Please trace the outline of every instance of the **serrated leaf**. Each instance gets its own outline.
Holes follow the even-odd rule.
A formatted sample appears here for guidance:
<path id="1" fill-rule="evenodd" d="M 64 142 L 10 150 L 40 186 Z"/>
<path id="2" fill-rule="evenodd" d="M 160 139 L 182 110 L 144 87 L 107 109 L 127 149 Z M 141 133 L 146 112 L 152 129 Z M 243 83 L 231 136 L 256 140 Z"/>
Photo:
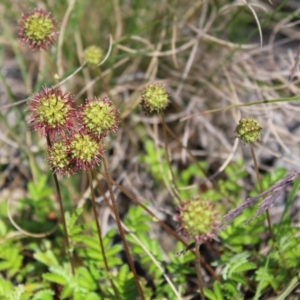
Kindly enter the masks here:
<path id="1" fill-rule="evenodd" d="M 286 299 L 299 284 L 300 273 L 298 273 L 288 284 L 283 290 L 280 294 L 281 295 L 277 296 L 275 300 L 282 300 Z"/>
<path id="2" fill-rule="evenodd" d="M 261 273 L 261 277 L 259 281 L 258 287 L 255 294 L 254 300 L 258 300 L 260 296 L 264 285 L 264 281 L 266 281 L 268 276 L 268 269 L 269 261 L 270 257 L 268 256 L 267 260 L 263 269 Z M 262 269 L 261 267 L 260 269 Z"/>
<path id="3" fill-rule="evenodd" d="M 211 300 L 218 300 L 214 293 L 210 290 L 206 288 L 204 288 L 204 293 L 207 298 Z"/>
<path id="4" fill-rule="evenodd" d="M 31 200 L 37 201 L 43 198 L 44 198 L 48 197 L 51 193 L 52 191 L 46 184 L 47 178 L 46 176 L 41 174 L 38 178 L 38 181 L 34 183 L 32 181 L 28 183 L 28 190 L 31 197 Z"/>
<path id="5" fill-rule="evenodd" d="M 265 267 L 260 267 L 256 272 L 256 280 L 260 282 L 261 288 L 262 289 L 266 288 L 268 285 L 269 284 L 271 285 L 274 290 L 276 290 L 277 287 L 275 283 L 276 283 L 276 279 L 275 279 L 273 274 L 268 271 L 270 271 L 269 269 Z"/>
<path id="6" fill-rule="evenodd" d="M 222 287 L 224 290 L 232 295 L 237 295 L 238 293 L 237 287 L 235 283 L 234 285 L 232 282 L 225 282 L 222 286 Z"/>
<path id="7" fill-rule="evenodd" d="M 114 245 L 113 245 L 109 248 L 105 250 L 105 251 L 107 258 L 114 256 L 118 253 L 123 249 L 122 245 L 116 244 Z"/>
<path id="8" fill-rule="evenodd" d="M 4 237 L 6 235 L 7 231 L 7 227 L 5 223 L 1 220 L 0 221 L 0 237 Z"/>
<path id="9" fill-rule="evenodd" d="M 82 268 L 77 269 L 76 271 L 76 275 L 78 279 L 78 282 L 81 288 L 84 288 L 88 290 L 88 291 L 92 291 L 96 290 L 98 285 L 97 284 L 94 279 L 86 268 L 80 267 Z"/>
<path id="10" fill-rule="evenodd" d="M 89 293 L 85 298 L 85 300 L 101 300 L 102 298 L 98 295 L 97 294 L 92 292 L 93 293 Z"/>
<path id="11" fill-rule="evenodd" d="M 255 263 L 251 262 L 247 262 L 235 268 L 234 272 L 239 273 L 247 271 L 252 269 L 256 269 L 257 267 Z"/>
<path id="12" fill-rule="evenodd" d="M 59 263 L 56 257 L 53 252 L 54 251 L 48 250 L 45 252 L 38 252 L 33 255 L 35 259 L 44 264 L 50 267 L 51 266 L 58 266 L 59 264 Z"/>
<path id="13" fill-rule="evenodd" d="M 246 285 L 247 284 L 247 280 L 241 275 L 237 273 L 233 273 L 230 275 L 230 279 L 236 282 L 241 283 Z"/>
<path id="14" fill-rule="evenodd" d="M 75 236 L 83 232 L 84 228 L 84 226 L 82 225 L 77 225 L 77 226 L 69 228 L 68 232 L 71 239 L 73 240 Z"/>
<path id="15" fill-rule="evenodd" d="M 80 243 L 84 243 L 87 237 L 86 234 L 78 234 L 74 236 L 72 236 L 72 241 L 75 242 Z"/>
<path id="16" fill-rule="evenodd" d="M 241 266 L 241 269 L 243 268 L 242 265 L 247 264 L 248 262 L 248 260 L 247 260 L 250 254 L 246 252 L 245 252 L 238 254 L 234 256 L 234 257 L 230 259 L 229 266 L 229 268 L 228 275 L 230 279 L 232 273 L 240 273 L 237 271 Z M 248 266 L 251 268 L 252 268 L 252 265 Z M 247 270 L 247 267 L 246 268 Z"/>
<path id="17" fill-rule="evenodd" d="M 98 240 L 96 240 L 96 239 L 89 236 L 86 236 L 85 240 L 83 241 L 85 245 L 95 250 L 99 251 L 100 249 L 100 248 Z"/>
<path id="18" fill-rule="evenodd" d="M 61 299 L 66 299 L 72 295 L 73 294 L 73 290 L 75 290 L 69 286 L 64 286 L 64 287 L 61 293 Z"/>
<path id="19" fill-rule="evenodd" d="M 65 278 L 62 276 L 58 274 L 50 273 L 45 273 L 42 275 L 43 279 L 44 279 L 48 281 L 57 283 L 61 285 L 65 285 L 67 283 Z"/>
<path id="20" fill-rule="evenodd" d="M 65 215 L 68 229 L 70 230 L 74 227 L 76 222 L 82 213 L 83 212 L 83 208 L 79 208 L 77 209 L 72 213 L 71 218 L 69 212 L 66 212 Z"/>
<path id="21" fill-rule="evenodd" d="M 80 300 L 85 299 L 85 296 L 87 296 L 80 291 L 75 291 L 72 296 L 73 296 L 72 299 L 75 300 Z"/>
<path id="22" fill-rule="evenodd" d="M 0 296 L 3 296 L 8 294 L 13 288 L 13 286 L 11 282 L 0 277 Z"/>
<path id="23" fill-rule="evenodd" d="M 219 282 L 217 281 L 215 281 L 213 285 L 214 294 L 215 294 L 217 300 L 223 300 L 223 296 L 221 286 Z"/>
<path id="24" fill-rule="evenodd" d="M 6 300 L 22 300 L 22 298 L 21 298 L 25 290 L 23 285 L 18 285 L 13 291 L 6 295 Z"/>
<path id="25" fill-rule="evenodd" d="M 7 271 L 7 275 L 9 278 L 14 276 L 20 269 L 22 264 L 23 258 L 23 256 L 19 254 L 20 249 L 16 248 L 13 248 L 13 244 L 8 243 L 1 247 L 0 257 L 3 261 L 0 262 L 0 270 L 5 270 Z"/>
<path id="26" fill-rule="evenodd" d="M 35 294 L 31 300 L 42 300 L 40 299 L 47 300 L 52 300 L 53 298 L 54 293 L 53 291 L 49 289 L 45 289 L 45 290 L 40 291 Z"/>

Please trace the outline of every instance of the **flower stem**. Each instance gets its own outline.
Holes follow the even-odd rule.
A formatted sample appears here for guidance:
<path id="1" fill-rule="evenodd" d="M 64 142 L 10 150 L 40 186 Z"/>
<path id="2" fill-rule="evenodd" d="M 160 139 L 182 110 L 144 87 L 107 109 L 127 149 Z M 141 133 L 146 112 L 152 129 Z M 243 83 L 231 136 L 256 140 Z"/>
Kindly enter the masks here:
<path id="1" fill-rule="evenodd" d="M 59 75 L 56 73 L 56 69 L 54 64 L 53 63 L 51 58 L 49 52 L 42 49 L 41 48 L 41 53 L 44 53 L 46 57 L 48 63 L 51 69 L 51 73 L 56 83 L 58 83 L 58 81 L 59 81 L 57 76 Z"/>
<path id="2" fill-rule="evenodd" d="M 268 227 L 271 239 L 273 240 L 273 244 L 275 248 L 278 252 L 281 259 L 284 265 L 290 276 L 291 278 L 291 275 L 285 258 L 283 254 L 278 247 L 276 243 L 276 239 L 272 229 L 270 216 L 268 208 L 266 211 L 266 215 L 267 219 Z M 261 193 L 263 192 L 263 189 L 259 174 L 258 169 L 257 159 L 256 158 L 254 149 L 252 144 L 250 144 L 250 147 L 251 153 L 254 163 L 256 175 Z"/>
<path id="3" fill-rule="evenodd" d="M 105 176 L 107 181 L 108 187 L 110 194 L 113 209 L 115 216 L 116 221 L 118 228 L 124 247 L 129 265 L 134 277 L 135 282 L 140 296 L 141 300 L 145 299 L 141 286 L 139 282 L 138 275 L 134 266 L 134 265 L 125 236 L 125 233 L 121 223 L 118 211 L 116 200 L 113 193 L 111 180 L 110 175 L 108 169 L 107 162 L 105 157 L 103 157 L 103 163 L 105 172 Z"/>
<path id="4" fill-rule="evenodd" d="M 162 121 L 163 127 L 163 134 L 165 150 L 166 157 L 170 172 L 171 176 L 171 183 L 172 181 L 171 187 L 173 191 L 174 194 L 178 200 L 180 204 L 182 203 L 182 199 L 180 197 L 176 183 L 175 176 L 173 171 L 172 166 L 169 155 L 168 146 L 167 136 L 166 129 L 166 125 L 164 117 L 163 112 L 161 112 L 160 115 Z"/>
<path id="5" fill-rule="evenodd" d="M 64 239 L 67 251 L 67 255 L 70 263 L 72 275 L 76 274 L 75 273 L 75 267 L 73 254 L 71 253 L 70 252 L 71 249 L 70 244 L 68 233 L 65 216 L 64 211 L 64 209 L 61 195 L 60 188 L 57 176 L 54 172 L 53 175 L 54 180 L 55 184 L 56 192 L 56 197 L 59 204 L 61 219 L 64 231 Z M 51 141 L 49 136 L 48 133 L 46 137 L 47 141 L 48 147 L 51 147 Z"/>
<path id="6" fill-rule="evenodd" d="M 251 144 L 250 143 L 250 147 L 252 158 L 254 163 L 255 171 L 256 175 L 260 190 L 261 194 L 263 191 L 263 189 L 259 174 L 257 161 L 253 145 Z M 275 242 L 275 237 L 272 228 L 271 221 L 269 213 L 269 211 L 267 208 L 266 213 L 267 221 L 268 225 L 268 229 L 272 240 Z"/>
<path id="7" fill-rule="evenodd" d="M 201 271 L 201 262 L 200 247 L 200 243 L 196 241 L 196 251 L 195 249 L 196 255 L 196 263 L 195 261 L 197 275 L 198 283 L 200 290 L 200 292 L 201 300 L 205 300 L 204 287 L 203 283 L 203 279 Z"/>
<path id="8" fill-rule="evenodd" d="M 109 276 L 109 280 L 115 295 L 115 299 L 119 300 L 120 299 L 118 295 L 118 293 L 114 284 L 111 278 L 110 272 L 107 259 L 105 252 L 102 236 L 101 227 L 98 218 L 97 208 L 96 203 L 92 179 L 92 174 L 91 170 L 88 170 L 87 172 L 90 190 L 91 194 L 92 206 L 93 211 L 96 224 L 99 242 L 100 247 L 106 271 Z"/>

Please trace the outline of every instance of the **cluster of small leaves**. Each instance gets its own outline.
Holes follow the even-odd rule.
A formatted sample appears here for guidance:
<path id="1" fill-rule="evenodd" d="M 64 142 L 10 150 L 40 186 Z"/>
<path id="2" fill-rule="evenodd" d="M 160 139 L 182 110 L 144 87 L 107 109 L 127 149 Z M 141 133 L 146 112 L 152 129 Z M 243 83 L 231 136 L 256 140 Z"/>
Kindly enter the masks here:
<path id="1" fill-rule="evenodd" d="M 76 275 L 71 275 L 67 267 L 56 266 L 49 268 L 50 272 L 43 274 L 43 278 L 46 282 L 57 284 L 63 287 L 63 289 L 60 295 L 60 299 L 68 299 L 70 296 L 73 299 L 82 299 L 84 298 L 96 300 L 100 300 L 101 299 L 100 295 L 96 292 L 98 288 L 97 282 L 95 279 L 85 267 L 80 267 L 76 269 Z"/>
<path id="2" fill-rule="evenodd" d="M 34 251 L 33 257 L 34 261 L 30 263 L 36 270 L 34 280 L 37 289 L 30 290 L 31 282 L 27 282 L 28 275 L 31 270 L 25 265 L 20 266 L 23 260 L 23 244 L 10 241 L 5 242 L 2 249 L 6 249 L 9 254 L 1 258 L 2 271 L 6 274 L 5 278 L 0 276 L 0 295 L 20 295 L 20 300 L 25 295 L 38 298 L 38 295 L 43 295 L 44 299 L 53 299 L 53 292 L 49 287 L 55 285 L 61 288 L 61 299 L 86 297 L 92 299 L 113 299 L 114 295 L 108 281 L 98 243 L 94 237 L 96 231 L 94 222 L 90 227 L 82 226 L 81 217 L 83 212 L 80 208 L 71 215 L 66 215 L 68 231 L 73 249 L 76 249 L 76 254 L 85 267 L 80 267 L 77 276 L 72 276 L 67 267 L 56 255 L 63 250 L 58 250 L 56 244 L 49 241 L 43 242 L 41 247 L 37 244 L 29 247 Z M 217 265 L 222 268 L 222 283 L 214 283 L 211 289 L 205 291 L 206 297 L 210 299 L 243 299 L 244 292 L 249 291 L 249 285 L 261 283 L 262 293 L 271 287 L 275 290 L 282 289 L 289 277 L 281 263 L 280 253 L 276 252 L 270 253 L 269 258 L 261 255 L 254 250 L 260 243 L 266 227 L 262 223 L 262 218 L 258 218 L 246 226 L 246 221 L 255 211 L 256 207 L 249 207 L 228 226 L 220 235 L 224 245 L 230 245 L 230 247 L 224 247 L 221 258 Z M 118 272 L 112 277 L 122 300 L 137 294 L 131 274 L 125 266 L 121 255 L 122 247 L 112 242 L 116 234 L 116 230 L 110 230 L 104 237 L 105 249 L 110 266 L 118 268 Z M 159 262 L 163 261 L 163 251 L 157 239 L 149 239 L 147 235 L 150 229 L 151 218 L 145 214 L 141 208 L 132 206 L 125 221 L 131 233 L 135 234 L 155 258 Z M 146 293 L 150 294 L 157 299 L 164 297 L 174 299 L 174 293 L 158 269 L 154 265 L 142 247 L 128 233 L 128 240 L 132 246 L 131 248 L 132 254 L 145 270 L 145 274 L 151 274 L 156 291 L 144 289 Z M 297 237 L 297 228 L 291 230 L 290 220 L 286 219 L 284 223 L 274 227 L 274 232 L 280 232 L 280 242 L 279 246 L 286 259 L 288 268 L 297 270 L 300 266 L 298 259 L 300 241 Z M 193 255 L 189 252 L 179 257 L 175 257 L 173 252 L 166 255 L 171 259 L 164 269 L 166 274 L 171 274 L 172 282 L 184 293 L 186 286 L 187 275 L 194 273 Z M 4 222 L 0 222 L 0 231 L 2 236 L 8 236 L 9 231 Z M 35 199 L 43 186 L 41 183 L 39 188 L 30 188 Z M 273 180 L 266 176 L 263 181 L 272 184 Z M 177 251 L 182 250 L 182 245 L 178 244 Z M 251 247 L 251 252 L 245 251 L 245 247 Z M 284 175 L 279 169 L 278 173 L 277 177 Z M 11 283 L 12 279 L 16 284 L 14 288 Z M 44 280 L 39 282 L 39 276 Z M 146 275 L 144 281 L 149 280 Z M 268 258 L 269 262 L 265 269 Z"/>
<path id="3" fill-rule="evenodd" d="M 247 281 L 242 275 L 241 277 L 241 273 L 257 268 L 257 265 L 253 262 L 250 261 L 250 253 L 246 251 L 245 251 L 231 257 L 227 262 L 226 266 L 223 268 L 221 274 L 225 281 L 229 279 L 237 283 L 241 283 L 245 285 L 247 285 Z"/>
<path id="4" fill-rule="evenodd" d="M 266 255 L 261 255 L 259 247 L 263 242 L 263 238 L 266 231 L 266 227 L 263 223 L 264 217 L 262 216 L 253 219 L 257 209 L 255 206 L 250 206 L 233 219 L 231 224 L 225 230 L 220 232 L 219 235 L 224 244 L 230 245 L 230 249 L 224 247 L 220 260 L 214 264 L 222 267 L 222 284 L 217 284 L 218 288 L 214 285 L 212 290 L 206 290 L 205 293 L 208 299 L 232 299 L 235 297 L 242 300 L 246 292 L 250 293 L 254 286 L 253 298 L 258 299 L 263 296 L 270 288 L 275 291 L 282 290 L 292 276 L 297 276 L 299 265 L 298 255 L 299 251 L 299 238 L 296 233 L 298 228 L 291 228 L 291 219 L 285 217 L 288 207 L 286 209 L 279 224 L 273 224 L 272 228 L 278 240 L 276 248 L 270 248 L 270 252 Z M 262 179 L 262 185 L 267 190 L 271 189 L 273 184 L 277 185 L 286 178 L 282 179 L 285 175 L 285 170 L 280 168 L 271 174 L 266 174 Z M 295 180 L 293 189 L 289 198 L 293 199 L 300 185 L 300 178 Z M 244 250 L 249 248 L 249 252 Z M 260 192 L 257 189 L 256 194 Z M 247 222 L 252 219 L 251 223 Z M 276 250 L 280 248 L 280 252 Z M 240 253 L 235 255 L 232 253 Z"/>
<path id="5" fill-rule="evenodd" d="M 118 273 L 113 281 L 118 292 L 120 300 L 134 299 L 138 299 L 138 294 L 132 272 L 129 271 L 129 269 L 128 265 L 124 265 L 119 268 Z M 142 284 L 142 287 L 144 295 L 146 299 L 151 299 L 151 290 L 144 285 L 146 284 Z M 113 294 L 111 292 L 111 299 L 115 299 Z"/>
<path id="6" fill-rule="evenodd" d="M 165 265 L 165 270 L 166 274 L 171 274 L 172 281 L 176 287 L 182 290 L 182 294 L 186 291 L 187 287 L 186 284 L 188 276 L 195 273 L 195 269 L 194 264 L 195 258 L 193 254 L 189 251 L 184 255 L 178 256 L 174 255 L 174 252 L 177 253 L 184 251 L 183 245 L 179 241 L 176 245 L 176 247 L 172 253 L 167 253 L 170 260 L 166 266 Z M 166 294 L 168 299 L 174 299 L 174 293 L 168 284 L 167 285 L 165 279 L 160 277 L 157 287 L 157 294 Z"/>
<path id="7" fill-rule="evenodd" d="M 18 245 L 15 248 L 12 241 L 8 241 L 1 246 L 0 261 L 0 271 L 1 271 L 5 270 L 7 278 L 11 278 L 15 276 L 18 272 L 22 266 L 23 256 L 20 254 Z"/>
<path id="8" fill-rule="evenodd" d="M 67 261 L 63 262 L 59 256 L 62 250 L 60 244 L 52 240 L 35 241 L 25 247 L 34 253 L 33 254 L 30 262 L 24 264 L 24 256 L 22 242 L 17 243 L 8 238 L 10 232 L 4 222 L 0 220 L 0 240 L 7 238 L 1 247 L 0 266 L 0 299 L 47 299 L 51 300 L 54 299 L 54 294 L 53 287 L 56 287 L 56 296 L 60 299 L 89 299 L 93 300 L 108 299 L 115 299 L 115 295 L 109 283 L 109 276 L 106 272 L 104 266 L 103 257 L 99 250 L 99 245 L 96 239 L 91 236 L 97 236 L 95 222 L 91 223 L 89 227 L 82 225 L 81 217 L 83 212 L 83 209 L 78 209 L 71 215 L 67 213 L 66 217 L 68 232 L 71 239 L 71 245 L 76 251 L 77 258 L 81 261 L 84 266 L 77 267 L 75 275 L 71 275 Z M 122 245 L 112 243 L 117 234 L 116 229 L 112 229 L 105 235 L 103 240 L 107 259 L 111 268 L 117 268 L 119 272 L 113 273 L 112 279 L 117 289 L 120 299 L 135 299 L 138 295 L 132 273 L 122 259 Z M 136 212 L 130 212 L 129 222 L 135 223 L 137 215 L 140 226 L 145 219 L 145 215 L 139 210 Z M 145 295 L 151 297 L 152 291 L 142 284 Z M 135 247 L 133 255 L 139 255 L 142 253 Z M 158 243 L 154 252 L 160 253 L 160 258 L 162 258 Z M 143 234 L 149 227 L 144 226 Z M 151 266 L 148 261 L 145 261 L 145 265 Z M 11 282 L 16 282 L 15 287 Z"/>
<path id="9" fill-rule="evenodd" d="M 164 149 L 160 149 L 156 150 L 155 146 L 153 141 L 149 139 L 145 139 L 143 146 L 144 146 L 145 153 L 141 153 L 138 158 L 138 161 L 143 164 L 149 169 L 150 173 L 154 180 L 156 185 L 165 180 L 168 184 L 171 184 L 170 174 L 169 169 L 169 165 L 167 161 Z M 173 173 L 176 178 L 177 185 L 181 198 L 187 200 L 198 194 L 198 185 L 191 185 L 191 180 L 201 180 L 205 181 L 205 176 L 202 170 L 199 169 L 198 163 L 193 163 L 183 169 L 179 173 L 177 168 L 173 168 Z M 216 191 L 211 191 L 213 192 L 205 198 L 216 199 Z M 204 161 L 199 162 L 200 166 L 204 169 L 207 167 L 207 163 Z M 186 186 L 191 186 L 187 190 Z"/>
<path id="10" fill-rule="evenodd" d="M 136 259 L 141 264 L 140 268 L 144 270 L 144 276 L 150 286 L 156 287 L 152 292 L 152 297 L 155 299 L 160 299 L 165 297 L 168 299 L 174 299 L 174 292 L 164 278 L 162 273 L 153 262 L 139 243 L 130 235 L 128 235 L 128 241 L 132 244 L 131 251 Z M 130 230 L 139 239 L 142 244 L 154 257 L 159 264 L 163 261 L 164 252 L 157 238 L 149 238 L 148 235 L 150 228 L 151 217 L 146 215 L 142 208 L 138 207 L 131 207 L 127 217 L 124 221 L 126 225 Z M 187 275 L 194 273 L 194 268 L 190 266 L 190 263 L 194 261 L 194 256 L 190 253 L 183 255 L 179 258 L 175 257 L 173 252 L 167 254 L 170 259 L 169 263 L 166 265 L 161 265 L 164 269 L 165 274 L 172 274 L 171 278 L 173 283 L 183 292 L 186 288 Z M 182 244 L 178 243 L 176 247 L 178 251 L 182 250 Z M 146 274 L 151 274 L 152 280 L 149 281 L 149 276 Z"/>
<path id="11" fill-rule="evenodd" d="M 170 181 L 168 174 L 168 164 L 165 157 L 165 151 L 162 149 L 158 149 L 160 150 L 156 151 L 155 146 L 152 140 L 148 139 L 145 139 L 143 146 L 144 146 L 145 152 L 144 154 L 140 154 L 138 158 L 138 161 L 146 165 L 146 167 L 150 168 L 150 172 L 152 176 L 155 180 L 156 182 L 160 182 L 165 179 L 167 182 L 171 182 Z"/>
<path id="12" fill-rule="evenodd" d="M 224 171 L 224 176 L 226 177 L 219 180 L 218 181 L 218 186 L 219 186 L 222 197 L 231 198 L 229 197 L 239 196 L 243 189 L 242 184 L 243 184 L 243 180 L 247 175 L 248 177 L 248 172 L 244 170 L 244 160 L 240 159 L 227 166 Z M 240 201 L 237 197 L 236 201 Z"/>
<path id="13" fill-rule="evenodd" d="M 15 230 L 7 219 L 6 212 L 6 208 L 0 207 L 0 241 L 1 245 L 0 258 L 0 299 L 36 299 L 54 299 L 51 295 L 55 294 L 41 280 L 41 276 L 44 269 L 39 262 L 32 258 L 31 253 L 35 253 L 40 247 L 44 247 L 45 243 L 35 239 L 22 239 L 22 234 Z M 47 215 L 51 210 L 52 202 L 49 197 L 51 193 L 51 189 L 47 187 L 46 176 L 40 176 L 36 184 L 29 182 L 28 187 L 29 194 L 24 198 L 20 199 L 14 209 L 21 217 L 16 220 L 23 229 L 36 232 L 44 232 L 56 225 L 47 220 Z M 0 201 L 0 206 L 4 205 L 5 201 Z"/>

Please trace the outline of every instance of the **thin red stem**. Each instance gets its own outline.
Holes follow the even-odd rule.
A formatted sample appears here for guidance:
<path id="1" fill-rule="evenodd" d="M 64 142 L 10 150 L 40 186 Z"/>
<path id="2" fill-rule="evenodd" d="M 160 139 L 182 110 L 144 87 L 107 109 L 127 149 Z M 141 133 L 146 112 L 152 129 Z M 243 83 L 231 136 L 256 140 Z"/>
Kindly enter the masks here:
<path id="1" fill-rule="evenodd" d="M 134 266 L 134 265 L 125 236 L 125 233 L 121 223 L 118 211 L 116 200 L 113 193 L 110 175 L 109 173 L 106 159 L 103 156 L 103 163 L 105 171 L 106 178 L 110 195 L 111 198 L 113 211 L 115 215 L 115 218 L 118 228 L 124 247 L 128 261 L 130 267 L 133 274 L 136 285 L 140 296 L 142 300 L 144 300 L 145 299 L 144 294 L 140 285 L 138 275 Z"/>
<path id="2" fill-rule="evenodd" d="M 72 275 L 73 274 L 74 276 L 75 272 L 75 267 L 73 254 L 70 253 L 70 248 L 71 250 L 70 243 L 68 233 L 65 216 L 64 211 L 64 209 L 61 195 L 60 188 L 57 176 L 54 172 L 53 174 L 54 181 L 55 183 L 56 193 L 56 197 L 59 204 L 61 219 L 64 231 L 64 239 L 67 251 L 67 255 L 70 263 Z M 47 141 L 48 147 L 51 147 L 51 141 L 49 136 L 48 133 L 46 137 Z"/>

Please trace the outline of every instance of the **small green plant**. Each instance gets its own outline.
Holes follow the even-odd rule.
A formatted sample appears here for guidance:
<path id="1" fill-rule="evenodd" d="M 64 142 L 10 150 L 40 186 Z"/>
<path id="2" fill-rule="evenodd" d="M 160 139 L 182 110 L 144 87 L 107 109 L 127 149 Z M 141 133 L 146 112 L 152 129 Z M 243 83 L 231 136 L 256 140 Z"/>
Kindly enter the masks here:
<path id="1" fill-rule="evenodd" d="M 287 163 L 299 163 L 293 149 L 298 121 L 297 107 L 291 102 L 300 100 L 292 77 L 286 85 L 287 62 L 291 59 L 276 57 L 276 73 L 272 68 L 273 64 L 260 64 L 269 53 L 245 39 L 256 40 L 256 30 L 262 46 L 264 29 L 285 35 L 298 36 L 293 30 L 295 14 L 282 13 L 287 0 L 274 9 L 261 1 L 237 5 L 229 1 L 197 1 L 188 8 L 184 0 L 175 3 L 136 1 L 129 7 L 127 1 L 106 1 L 100 4 L 96 1 L 40 1 L 41 6 L 24 13 L 19 10 L 33 4 L 29 1 L 2 1 L 0 10 L 2 47 L 0 53 L 3 63 L 0 74 L 1 92 L 0 227 L 0 300 L 113 299 L 185 299 L 196 298 L 217 300 L 270 299 L 297 299 L 295 287 L 299 284 L 299 231 L 290 211 L 300 186 L 300 171 L 290 172 Z M 283 161 L 286 169 L 264 160 L 275 153 L 277 161 Z M 283 210 L 272 219 L 272 210 L 281 200 Z M 20 68 L 23 84 L 12 83 L 17 72 Z M 289 75 L 297 76 L 298 56 Z M 240 120 L 236 125 L 234 119 L 241 114 L 254 115 Z M 8 67 L 13 59 L 17 67 L 12 70 Z M 263 95 L 264 99 L 254 101 L 255 95 Z M 233 102 L 226 106 L 218 100 Z M 273 151 L 266 151 L 271 141 Z M 27 109 L 19 109 L 26 101 Z M 249 149 L 252 162 L 246 156 Z M 280 194 L 286 195 L 276 203 Z M 282 118 L 280 109 L 286 109 Z M 216 117 L 209 114 L 220 111 Z M 23 46 L 17 44 L 16 35 Z M 26 121 L 33 133 L 24 125 Z M 285 108 L 281 102 L 289 102 Z M 17 26 L 17 16 L 21 16 Z"/>

